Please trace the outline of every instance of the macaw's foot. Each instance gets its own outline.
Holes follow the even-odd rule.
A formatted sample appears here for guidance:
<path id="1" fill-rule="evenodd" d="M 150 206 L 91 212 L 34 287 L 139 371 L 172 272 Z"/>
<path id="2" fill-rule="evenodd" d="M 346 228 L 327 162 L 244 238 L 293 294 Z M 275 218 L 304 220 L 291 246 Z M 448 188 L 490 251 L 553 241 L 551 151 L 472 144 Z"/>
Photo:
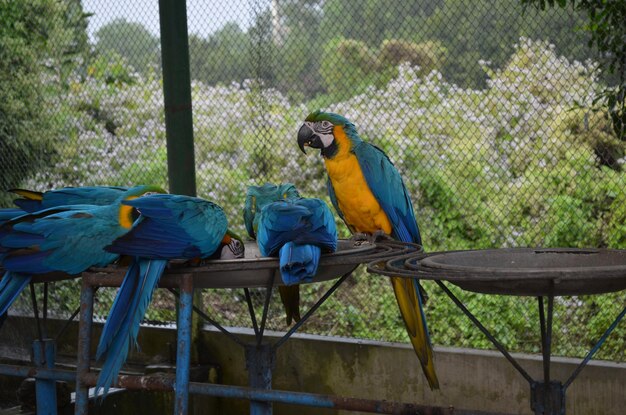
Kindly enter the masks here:
<path id="1" fill-rule="evenodd" d="M 366 242 L 370 243 L 369 242 L 370 238 L 370 235 L 366 233 L 362 233 L 358 232 L 359 233 L 354 233 L 350 239 L 352 241 L 355 246 L 359 246 Z"/>
<path id="2" fill-rule="evenodd" d="M 370 235 L 369 240 L 370 243 L 374 243 L 378 241 L 391 240 L 393 240 L 393 238 L 382 230 L 378 230 L 376 231 Z"/>

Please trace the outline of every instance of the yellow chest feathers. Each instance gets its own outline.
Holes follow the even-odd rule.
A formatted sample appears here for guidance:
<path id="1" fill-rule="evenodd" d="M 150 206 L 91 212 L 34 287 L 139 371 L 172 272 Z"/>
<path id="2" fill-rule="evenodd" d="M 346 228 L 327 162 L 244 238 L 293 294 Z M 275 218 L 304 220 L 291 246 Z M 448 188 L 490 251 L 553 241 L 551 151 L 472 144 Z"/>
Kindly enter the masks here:
<path id="1" fill-rule="evenodd" d="M 391 233 L 391 225 L 380 205 L 370 190 L 355 155 L 349 151 L 349 141 L 340 127 L 335 127 L 334 133 L 339 149 L 336 155 L 331 159 L 325 159 L 325 165 L 333 187 L 339 207 L 348 225 L 353 232 L 372 233 L 378 230 L 382 230 L 387 233 Z"/>

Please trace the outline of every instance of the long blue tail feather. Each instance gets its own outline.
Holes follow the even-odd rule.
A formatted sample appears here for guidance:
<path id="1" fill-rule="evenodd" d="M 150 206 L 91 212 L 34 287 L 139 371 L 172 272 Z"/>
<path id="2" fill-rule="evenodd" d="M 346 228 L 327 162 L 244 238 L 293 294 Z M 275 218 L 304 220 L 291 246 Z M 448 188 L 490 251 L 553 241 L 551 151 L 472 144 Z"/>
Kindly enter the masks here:
<path id="1" fill-rule="evenodd" d="M 310 282 L 316 273 L 318 267 L 321 254 L 321 248 L 317 246 L 305 244 L 301 245 L 291 242 L 287 242 L 281 248 L 279 252 L 280 269 L 283 282 L 288 285 L 298 284 L 304 282 Z"/>
<path id="2" fill-rule="evenodd" d="M 117 378 L 118 374 L 128 355 L 130 347 L 136 344 L 140 323 L 151 300 L 152 294 L 167 264 L 166 260 L 143 260 L 138 260 L 138 275 L 134 269 L 129 276 L 132 280 L 134 273 L 136 281 L 127 285 L 123 283 L 119 291 L 107 321 L 111 319 L 111 329 L 105 331 L 114 337 L 107 339 L 100 339 L 99 356 L 104 356 L 105 360 L 96 385 L 96 391 L 103 390 L 104 396 Z M 104 350 L 100 350 L 100 345 L 109 344 Z M 132 291 L 129 296 L 128 290 Z"/>
<path id="3" fill-rule="evenodd" d="M 28 275 L 25 275 L 7 271 L 0 282 L 0 315 L 4 315 L 12 304 L 30 281 L 32 276 Z"/>
<path id="4" fill-rule="evenodd" d="M 111 344 L 114 340 L 127 315 L 133 296 L 138 288 L 140 276 L 139 271 L 139 260 L 133 260 L 127 271 L 113 303 L 105 324 L 102 331 L 96 354 L 96 359 L 100 360 L 106 352 Z"/>

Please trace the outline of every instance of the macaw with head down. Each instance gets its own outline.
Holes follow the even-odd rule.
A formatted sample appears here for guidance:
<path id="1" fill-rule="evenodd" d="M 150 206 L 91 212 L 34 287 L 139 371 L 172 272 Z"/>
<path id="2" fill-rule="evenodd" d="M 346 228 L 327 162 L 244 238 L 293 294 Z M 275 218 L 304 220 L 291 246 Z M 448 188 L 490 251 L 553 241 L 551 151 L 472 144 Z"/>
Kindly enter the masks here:
<path id="1" fill-rule="evenodd" d="M 249 236 L 253 239 L 257 239 L 257 232 L 260 215 L 262 208 L 272 202 L 296 198 L 300 198 L 300 194 L 292 183 L 283 183 L 278 185 L 267 183 L 261 186 L 248 186 L 246 198 L 243 213 L 245 226 Z M 286 322 L 289 326 L 293 320 L 300 321 L 300 314 L 299 305 L 300 299 L 299 284 L 289 286 L 285 285 L 278 287 L 280 296 L 286 313 Z"/>
<path id="2" fill-rule="evenodd" d="M 299 198 L 300 194 L 292 183 L 283 183 L 278 185 L 267 183 L 261 186 L 248 186 L 244 209 L 243 213 L 245 226 L 248 234 L 252 239 L 256 239 L 256 234 L 258 227 L 259 213 L 263 207 L 269 203 L 276 201 L 295 198 Z"/>
<path id="3" fill-rule="evenodd" d="M 330 199 L 341 217 L 353 233 L 375 234 L 381 231 L 401 241 L 421 244 L 421 237 L 407 190 L 399 173 L 387 156 L 382 150 L 362 140 L 353 124 L 344 117 L 338 114 L 316 111 L 309 115 L 299 130 L 297 140 L 300 148 L 304 153 L 306 146 L 321 150 L 328 176 L 327 185 Z M 436 390 L 439 385 L 434 367 L 432 347 L 423 309 L 423 300 L 418 280 L 397 277 L 391 279 L 397 301 L 412 344 L 431 388 Z"/>
<path id="4" fill-rule="evenodd" d="M 128 232 L 139 215 L 135 209 L 121 203 L 152 192 L 165 192 L 156 186 L 136 186 L 120 194 L 115 202 L 107 206 L 79 205 L 58 206 L 19 216 L 0 225 L 0 261 L 6 272 L 0 283 L 0 315 L 4 315 L 10 306 L 29 282 L 33 274 L 45 274 L 57 271 L 73 275 L 78 274 L 93 266 L 105 266 L 117 259 L 117 254 L 107 252 L 103 249 L 114 240 Z"/>
<path id="5" fill-rule="evenodd" d="M 227 218 L 221 207 L 209 201 L 195 197 L 161 194 L 143 197 L 123 202 L 127 206 L 140 212 L 140 216 L 128 233 L 112 242 L 105 248 L 108 252 L 136 257 L 126 274 L 117 294 L 102 332 L 97 351 L 97 359 L 105 359 L 96 387 L 106 393 L 115 380 L 128 354 L 130 346 L 136 342 L 140 323 L 151 300 L 152 294 L 167 264 L 169 259 L 191 259 L 204 258 L 231 259 L 244 257 L 244 245 L 240 238 L 228 229 Z"/>

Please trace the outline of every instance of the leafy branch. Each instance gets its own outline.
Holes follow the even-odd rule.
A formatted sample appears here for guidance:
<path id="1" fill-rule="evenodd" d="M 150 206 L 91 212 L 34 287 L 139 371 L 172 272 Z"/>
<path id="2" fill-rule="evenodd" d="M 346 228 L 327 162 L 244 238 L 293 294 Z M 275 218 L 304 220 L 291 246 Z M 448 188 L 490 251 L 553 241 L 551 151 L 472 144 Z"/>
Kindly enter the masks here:
<path id="1" fill-rule="evenodd" d="M 602 64 L 609 73 L 617 76 L 617 86 L 608 86 L 597 95 L 593 102 L 594 106 L 601 104 L 605 107 L 611 120 L 613 130 L 620 140 L 626 141 L 626 23 L 626 1 L 622 0 L 520 0 L 524 6 L 531 5 L 542 10 L 557 5 L 563 8 L 569 3 L 574 9 L 586 12 L 589 20 L 585 28 L 591 35 L 588 46 L 597 48 L 600 53 Z"/>

